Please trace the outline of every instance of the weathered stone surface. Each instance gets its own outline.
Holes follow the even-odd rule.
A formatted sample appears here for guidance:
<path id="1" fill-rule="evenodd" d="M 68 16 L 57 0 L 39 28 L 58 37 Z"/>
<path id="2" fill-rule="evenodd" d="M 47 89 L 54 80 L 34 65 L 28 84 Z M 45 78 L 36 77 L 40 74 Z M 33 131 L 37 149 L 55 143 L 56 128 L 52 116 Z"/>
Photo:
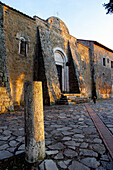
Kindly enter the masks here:
<path id="1" fill-rule="evenodd" d="M 88 143 L 83 142 L 80 146 L 80 148 L 87 148 L 88 147 Z"/>
<path id="2" fill-rule="evenodd" d="M 64 157 L 62 153 L 58 153 L 54 158 L 55 159 L 63 159 Z"/>
<path id="3" fill-rule="evenodd" d="M 8 151 L 0 151 L 0 160 L 1 160 L 12 157 L 14 155 Z"/>
<path id="4" fill-rule="evenodd" d="M 81 155 L 85 156 L 98 157 L 98 154 L 95 152 L 91 150 L 85 149 L 80 149 L 80 156 L 83 156 Z"/>
<path id="5" fill-rule="evenodd" d="M 60 167 L 60 168 L 64 169 L 68 168 L 67 167 L 63 161 L 59 161 L 58 164 Z"/>
<path id="6" fill-rule="evenodd" d="M 9 145 L 12 147 L 16 146 L 20 143 L 15 141 L 15 140 L 11 141 L 10 140 Z"/>
<path id="7" fill-rule="evenodd" d="M 7 130 L 6 129 L 3 133 L 3 135 L 10 135 L 11 133 L 11 131 Z"/>
<path id="8" fill-rule="evenodd" d="M 25 150 L 25 144 L 23 144 L 17 149 L 20 150 Z"/>
<path id="9" fill-rule="evenodd" d="M 71 161 L 71 159 L 67 159 L 69 160 L 65 160 L 64 162 L 67 166 Z"/>
<path id="10" fill-rule="evenodd" d="M 5 145 L 0 146 L 0 150 L 4 150 L 8 148 L 9 147 L 8 144 L 3 144 Z"/>
<path id="11" fill-rule="evenodd" d="M 44 163 L 45 161 L 45 166 L 46 170 L 58 170 L 58 169 L 55 162 L 52 160 L 45 160 Z"/>
<path id="12" fill-rule="evenodd" d="M 78 156 L 78 153 L 70 149 L 68 149 L 64 151 L 64 155 L 68 157 L 68 158 L 72 158 Z"/>
<path id="13" fill-rule="evenodd" d="M 81 162 L 87 166 L 91 168 L 96 168 L 101 164 L 94 158 L 85 158 L 80 161 Z"/>
<path id="14" fill-rule="evenodd" d="M 91 169 L 87 167 L 81 163 L 77 161 L 73 161 L 71 165 L 69 166 L 69 170 L 89 170 Z"/>
<path id="15" fill-rule="evenodd" d="M 106 150 L 103 144 L 94 144 L 90 145 L 90 148 L 95 150 L 93 151 L 95 151 L 101 154 L 104 154 Z"/>
<path id="16" fill-rule="evenodd" d="M 65 137 L 61 140 L 66 141 L 67 141 L 71 140 L 71 137 Z"/>
<path id="17" fill-rule="evenodd" d="M 64 143 L 64 144 L 68 146 L 69 145 L 75 146 L 76 145 L 75 141 L 68 141 Z"/>
<path id="18" fill-rule="evenodd" d="M 73 128 L 68 127 L 64 127 L 62 128 L 57 128 L 58 131 L 66 131 L 71 129 Z"/>
<path id="19" fill-rule="evenodd" d="M 40 170 L 44 170 L 44 160 L 39 166 L 39 168 Z"/>
<path id="20" fill-rule="evenodd" d="M 60 150 L 65 148 L 65 146 L 60 142 L 57 143 L 53 145 L 49 145 L 48 148 L 56 150 Z"/>
<path id="21" fill-rule="evenodd" d="M 95 140 L 94 138 L 94 143 L 102 143 L 102 140 L 97 138 Z"/>
<path id="22" fill-rule="evenodd" d="M 53 151 L 49 150 L 51 151 L 46 151 L 46 154 L 49 155 L 53 155 L 58 153 L 58 150 L 51 150 Z"/>

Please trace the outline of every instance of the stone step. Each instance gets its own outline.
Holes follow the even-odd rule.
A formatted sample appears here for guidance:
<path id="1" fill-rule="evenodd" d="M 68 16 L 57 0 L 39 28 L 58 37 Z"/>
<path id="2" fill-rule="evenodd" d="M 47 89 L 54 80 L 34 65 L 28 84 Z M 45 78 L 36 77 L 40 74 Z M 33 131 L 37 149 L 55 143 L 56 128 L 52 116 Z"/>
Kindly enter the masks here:
<path id="1" fill-rule="evenodd" d="M 91 101 L 89 99 L 85 97 L 81 97 L 81 94 L 63 94 L 60 100 L 56 102 L 58 103 L 56 104 L 65 105 L 70 105 L 73 104 L 71 105 L 76 104 L 83 103 Z"/>
<path id="2" fill-rule="evenodd" d="M 64 94 L 62 95 L 67 97 L 72 96 L 73 98 L 73 96 L 77 97 L 81 97 L 81 94 L 77 93 L 79 94 L 75 94 L 71 93 L 72 94 Z"/>

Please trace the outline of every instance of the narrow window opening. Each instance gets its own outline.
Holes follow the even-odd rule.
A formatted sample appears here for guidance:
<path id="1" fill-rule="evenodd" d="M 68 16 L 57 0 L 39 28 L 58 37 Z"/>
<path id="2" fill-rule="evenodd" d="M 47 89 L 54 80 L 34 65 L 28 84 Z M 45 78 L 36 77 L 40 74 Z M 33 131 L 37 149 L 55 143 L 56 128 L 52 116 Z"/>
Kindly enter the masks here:
<path id="1" fill-rule="evenodd" d="M 19 48 L 19 53 L 24 56 L 27 56 L 27 47 L 28 45 L 24 38 L 23 37 L 20 41 Z"/>
<path id="2" fill-rule="evenodd" d="M 111 68 L 113 68 L 113 61 L 111 61 Z"/>
<path id="3" fill-rule="evenodd" d="M 106 61 L 104 57 L 103 60 L 103 66 L 106 66 Z"/>

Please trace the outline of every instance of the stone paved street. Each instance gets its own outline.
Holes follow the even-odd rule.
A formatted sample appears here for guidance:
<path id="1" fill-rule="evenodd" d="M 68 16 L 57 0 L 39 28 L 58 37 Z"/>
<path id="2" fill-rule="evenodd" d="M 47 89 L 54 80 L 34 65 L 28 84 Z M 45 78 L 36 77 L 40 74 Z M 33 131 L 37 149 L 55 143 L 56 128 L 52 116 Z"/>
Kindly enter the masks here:
<path id="1" fill-rule="evenodd" d="M 113 169 L 113 161 L 110 156 L 93 123 L 83 103 L 78 105 L 75 105 L 47 106 L 44 108 L 45 128 L 46 152 L 46 157 L 44 161 L 40 163 L 39 167 L 37 166 L 30 168 L 33 169 L 38 169 L 54 170 L 61 169 L 78 170 L 85 169 L 83 170 L 93 169 L 102 170 L 106 169 L 111 170 Z M 14 113 L 8 113 L 0 115 L 0 157 L 1 163 L 3 159 L 10 157 L 14 155 L 17 155 L 23 152 L 25 147 L 24 144 L 24 115 L 23 111 L 18 111 Z M 89 103 L 90 107 L 94 109 L 99 116 L 113 134 L 113 99 L 108 99 L 110 100 L 105 100 L 99 101 L 94 105 L 93 103 Z M 2 169 L 3 164 L 0 163 Z"/>

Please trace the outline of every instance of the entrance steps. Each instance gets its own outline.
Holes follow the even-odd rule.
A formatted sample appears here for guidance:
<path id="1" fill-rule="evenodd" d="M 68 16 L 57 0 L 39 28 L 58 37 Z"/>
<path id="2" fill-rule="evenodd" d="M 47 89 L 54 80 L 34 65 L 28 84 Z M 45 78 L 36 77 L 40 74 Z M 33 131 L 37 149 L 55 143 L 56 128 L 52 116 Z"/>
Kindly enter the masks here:
<path id="1" fill-rule="evenodd" d="M 81 103 L 85 103 L 90 101 L 89 98 L 81 96 L 81 94 L 62 94 L 61 98 L 57 101 L 57 104 L 62 105 L 72 105 Z"/>

